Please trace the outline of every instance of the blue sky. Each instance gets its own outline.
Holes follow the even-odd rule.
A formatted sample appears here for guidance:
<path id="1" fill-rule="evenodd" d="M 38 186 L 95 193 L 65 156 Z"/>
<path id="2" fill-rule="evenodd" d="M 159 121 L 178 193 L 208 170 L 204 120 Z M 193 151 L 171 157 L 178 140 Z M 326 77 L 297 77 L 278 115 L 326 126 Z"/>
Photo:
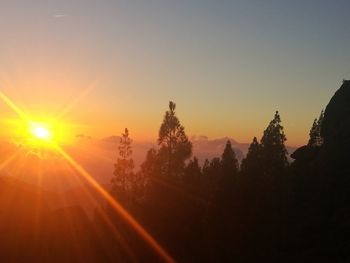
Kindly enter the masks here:
<path id="1" fill-rule="evenodd" d="M 313 120 L 325 106 L 344 78 L 350 78 L 350 29 L 350 1 L 164 1 L 0 1 L 0 11 L 2 40 L 0 44 L 0 85 L 2 90 L 28 111 L 57 113 L 74 98 L 79 97 L 70 113 L 70 118 L 85 125 L 84 133 L 100 136 L 120 133 L 126 125 L 137 138 L 155 138 L 169 100 L 174 100 L 178 106 L 178 114 L 188 133 L 192 135 L 204 134 L 213 137 L 230 136 L 240 141 L 250 141 L 254 135 L 259 137 L 276 110 L 280 110 L 290 145 L 301 144 L 306 141 L 308 131 Z"/>

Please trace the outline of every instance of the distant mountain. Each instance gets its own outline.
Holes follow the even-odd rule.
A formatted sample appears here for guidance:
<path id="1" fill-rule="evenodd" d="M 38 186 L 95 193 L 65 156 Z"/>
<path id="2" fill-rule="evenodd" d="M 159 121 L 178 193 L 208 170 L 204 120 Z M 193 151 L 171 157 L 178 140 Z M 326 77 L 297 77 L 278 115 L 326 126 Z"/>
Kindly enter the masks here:
<path id="1" fill-rule="evenodd" d="M 193 151 L 193 155 L 197 157 L 202 164 L 206 158 L 211 159 L 215 157 L 221 157 L 226 143 L 229 139 L 236 154 L 237 159 L 241 162 L 246 155 L 249 149 L 250 143 L 241 143 L 232 138 L 228 137 L 224 137 L 216 139 L 210 140 L 205 136 L 193 136 L 191 139 L 194 147 Z M 293 153 L 296 149 L 295 147 L 286 146 L 287 150 L 289 154 Z"/>
<path id="2" fill-rule="evenodd" d="M 46 201 L 50 208 L 55 209 L 62 207 L 77 205 L 81 206 L 90 217 L 94 207 L 104 201 L 96 193 L 83 177 L 79 175 L 63 157 L 50 153 L 43 153 L 40 155 L 34 152 L 29 151 L 22 146 L 7 142 L 0 142 L 0 177 L 4 186 L 5 182 L 8 190 L 12 184 L 20 192 L 24 194 L 30 191 L 42 196 L 42 191 L 46 191 L 44 196 L 49 197 Z M 88 136 L 79 136 L 71 147 L 65 147 L 65 151 L 95 179 L 99 183 L 108 189 L 113 173 L 114 164 L 118 156 L 119 136 L 112 136 L 101 139 L 95 139 Z M 193 144 L 193 156 L 196 156 L 202 165 L 206 158 L 210 159 L 221 156 L 227 140 L 230 140 L 236 154 L 237 158 L 241 161 L 248 151 L 249 144 L 245 143 L 240 143 L 230 137 L 225 137 L 212 140 L 205 136 L 198 136 L 190 138 Z M 137 169 L 144 160 L 147 152 L 151 147 L 157 148 L 156 143 L 133 141 L 133 158 Z M 288 147 L 289 153 L 293 152 L 294 148 Z"/>
<path id="3" fill-rule="evenodd" d="M 233 148 L 239 161 L 243 159 L 247 153 L 250 143 L 241 143 L 232 138 L 228 137 L 224 137 L 210 140 L 207 136 L 192 136 L 191 139 L 193 146 L 193 156 L 195 156 L 199 159 L 200 163 L 204 163 L 205 158 L 211 159 L 215 157 L 220 157 L 222 154 L 226 143 L 229 139 L 231 141 Z M 151 148 L 157 148 L 156 142 L 147 142 L 133 141 L 132 148 L 133 146 L 133 158 L 135 162 L 136 167 L 140 165 L 145 159 L 147 151 Z M 120 137 L 118 136 L 110 136 L 97 141 L 96 144 L 107 153 L 105 155 L 117 157 L 117 151 L 119 143 Z M 294 152 L 296 148 L 287 146 L 288 153 L 290 154 Z"/>
<path id="4" fill-rule="evenodd" d="M 228 140 L 230 140 L 233 148 L 236 154 L 237 160 L 241 161 L 246 153 L 249 145 L 247 144 L 241 144 L 231 138 L 225 137 L 217 139 L 210 140 L 205 136 L 200 136 L 196 137 L 192 137 L 191 140 L 193 144 L 193 155 L 197 157 L 202 165 L 207 157 L 209 160 L 215 157 L 219 157 L 222 155 L 225 146 Z"/>
<path id="5" fill-rule="evenodd" d="M 16 178 L 34 185 L 39 185 L 43 188 L 52 191 L 59 192 L 63 192 L 80 186 L 86 184 L 86 180 L 81 177 L 77 173 L 67 162 L 62 156 L 56 155 L 49 152 L 44 152 L 39 154 L 34 151 L 29 151 L 22 146 L 4 141 L 0 143 L 0 175 Z M 114 164 L 118 157 L 119 136 L 112 136 L 101 139 L 97 139 L 84 135 L 78 135 L 73 145 L 65 147 L 65 151 L 92 176 L 95 180 L 101 184 L 108 185 L 113 175 Z M 197 136 L 191 138 L 193 145 L 193 156 L 196 156 L 202 165 L 206 158 L 210 159 L 221 156 L 227 140 L 230 140 L 239 161 L 243 159 L 247 152 L 249 147 L 249 143 L 242 143 L 238 142 L 232 138 L 226 137 L 211 140 L 205 136 Z M 151 148 L 157 148 L 157 143 L 134 141 L 132 146 L 133 148 L 133 158 L 137 170 L 145 159 L 147 151 Z M 296 148 L 287 147 L 289 153 L 293 153 Z"/>

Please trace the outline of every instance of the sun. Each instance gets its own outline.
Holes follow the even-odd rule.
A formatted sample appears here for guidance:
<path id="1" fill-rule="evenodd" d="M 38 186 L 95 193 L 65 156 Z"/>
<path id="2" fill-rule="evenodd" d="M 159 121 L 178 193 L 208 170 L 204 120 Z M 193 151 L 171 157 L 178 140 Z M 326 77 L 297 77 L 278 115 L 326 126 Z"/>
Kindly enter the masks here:
<path id="1" fill-rule="evenodd" d="M 50 131 L 47 128 L 43 127 L 39 127 L 41 126 L 34 128 L 32 131 L 32 133 L 36 138 L 46 140 L 50 139 L 51 135 Z"/>
<path id="2" fill-rule="evenodd" d="M 44 141 L 49 141 L 51 140 L 53 135 L 52 132 L 47 124 L 44 123 L 30 122 L 29 129 L 31 136 L 35 139 L 41 140 Z"/>

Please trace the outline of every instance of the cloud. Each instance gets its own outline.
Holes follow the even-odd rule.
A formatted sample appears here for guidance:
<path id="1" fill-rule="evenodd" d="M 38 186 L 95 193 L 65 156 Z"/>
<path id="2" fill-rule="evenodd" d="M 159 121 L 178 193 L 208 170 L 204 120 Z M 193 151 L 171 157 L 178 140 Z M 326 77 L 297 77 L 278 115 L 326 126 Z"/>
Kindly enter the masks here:
<path id="1" fill-rule="evenodd" d="M 53 17 L 56 18 L 61 18 L 66 17 L 69 15 L 65 14 L 54 14 Z"/>

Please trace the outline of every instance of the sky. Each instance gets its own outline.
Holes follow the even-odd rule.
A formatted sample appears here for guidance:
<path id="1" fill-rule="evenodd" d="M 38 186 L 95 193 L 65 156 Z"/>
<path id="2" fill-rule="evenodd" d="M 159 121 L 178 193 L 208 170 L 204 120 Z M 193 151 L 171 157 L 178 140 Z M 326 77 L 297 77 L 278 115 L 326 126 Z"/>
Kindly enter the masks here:
<path id="1" fill-rule="evenodd" d="M 311 124 L 341 84 L 343 79 L 350 78 L 350 2 L 338 0 L 330 1 L 290 1 L 178 0 L 174 1 L 164 0 L 93 1 L 87 0 L 21 0 L 17 1 L 1 0 L 0 5 L 0 90 L 25 111 L 34 116 L 62 116 L 62 121 L 78 124 L 73 132 L 100 138 L 121 133 L 125 127 L 129 128 L 131 136 L 137 140 L 155 140 L 170 99 L 177 103 L 177 114 L 188 135 L 205 135 L 211 138 L 229 136 L 240 142 L 250 142 L 254 136 L 260 137 L 275 111 L 279 110 L 288 140 L 287 144 L 295 146 L 306 143 Z M 0 102 L 0 112 L 3 120 L 16 116 L 7 106 Z M 0 120 L 1 129 L 6 132 L 6 122 Z"/>

